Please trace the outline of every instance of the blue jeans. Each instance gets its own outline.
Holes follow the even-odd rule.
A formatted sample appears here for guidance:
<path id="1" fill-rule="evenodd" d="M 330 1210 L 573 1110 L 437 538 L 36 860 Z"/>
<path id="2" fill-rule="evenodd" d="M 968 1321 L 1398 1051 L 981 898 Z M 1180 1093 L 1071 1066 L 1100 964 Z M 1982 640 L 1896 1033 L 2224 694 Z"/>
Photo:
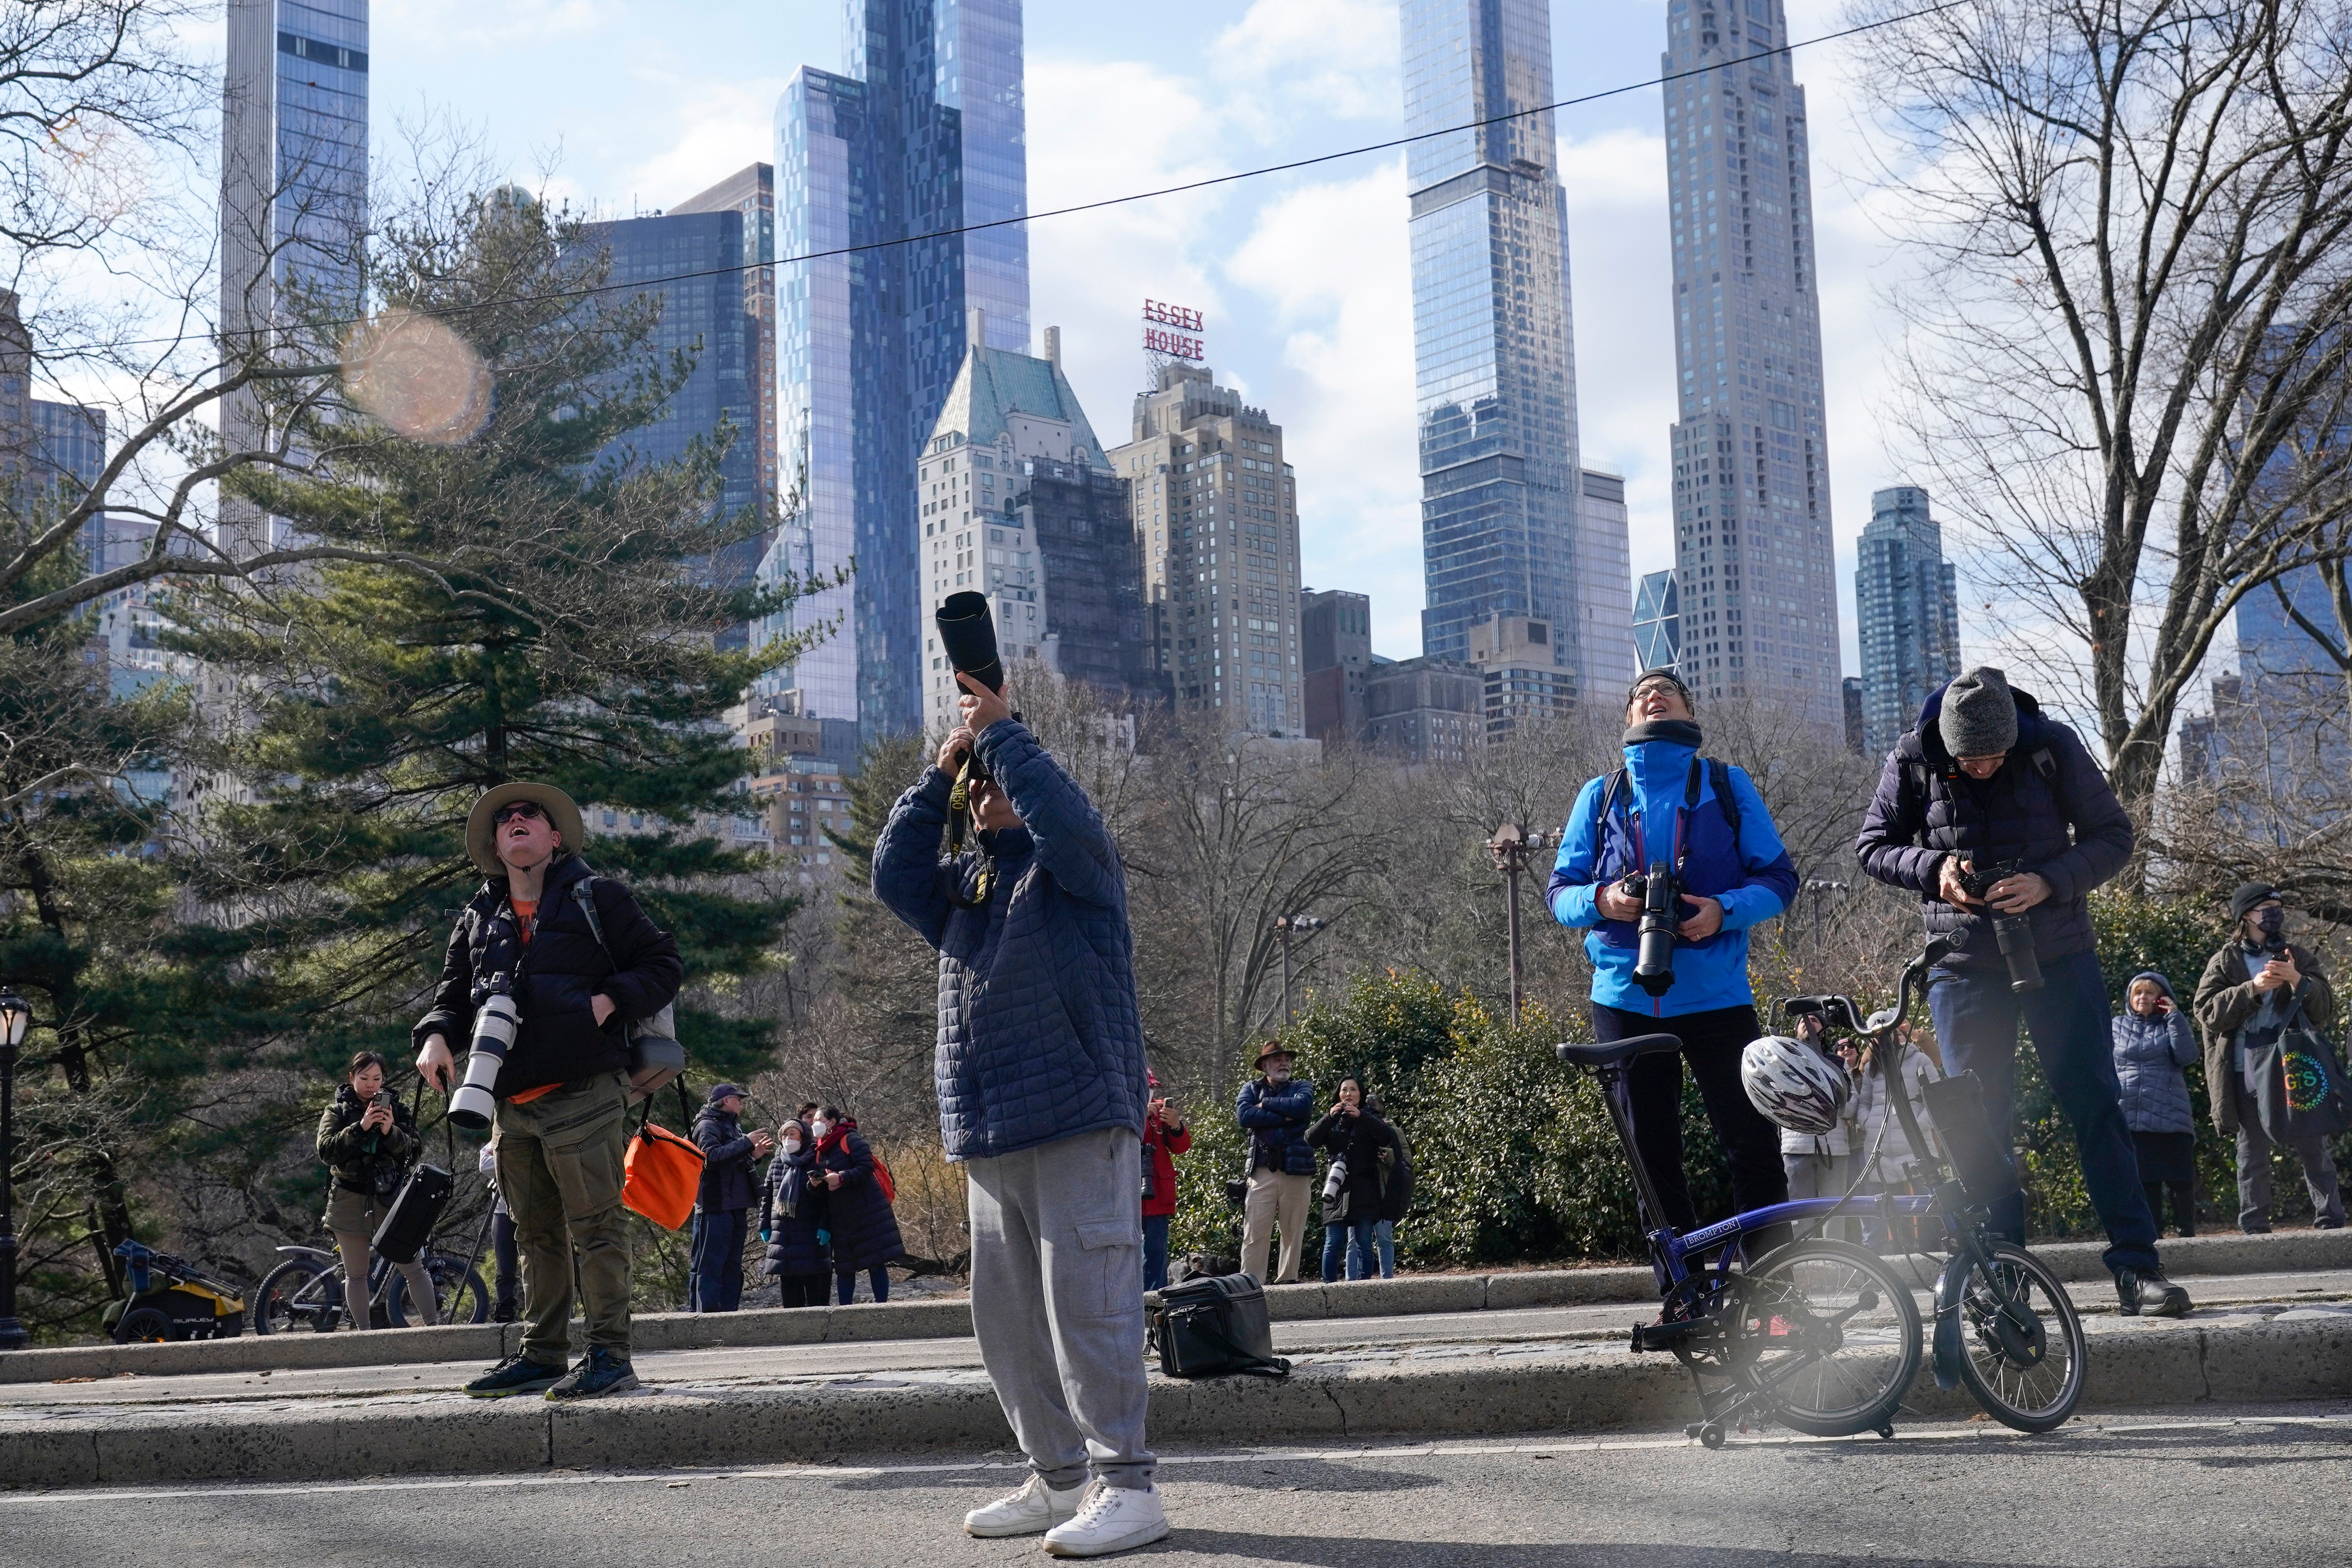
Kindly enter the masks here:
<path id="1" fill-rule="evenodd" d="M 1930 976 L 1929 1009 L 1948 1073 L 1974 1070 L 1982 1085 L 1986 1111 L 1996 1140 L 2004 1152 L 2013 1147 L 2015 1047 L 2021 1016 L 2076 1140 L 2085 1187 L 2110 1238 L 2104 1258 L 2108 1268 L 2158 1269 L 2157 1228 L 2139 1182 L 2137 1152 L 2120 1108 L 2120 1088 L 2112 1056 L 2111 1027 L 2103 977 L 2095 952 L 2042 960 L 2043 987 L 2022 994 L 2011 992 L 2005 969 L 1937 972 Z M 2022 1244 L 2025 1235 L 2024 1194 L 2021 1186 L 1993 1207 L 1993 1227 Z"/>
<path id="2" fill-rule="evenodd" d="M 1394 1258 L 1393 1226 L 1391 1221 L 1384 1218 L 1376 1223 L 1375 1237 L 1379 1263 L 1379 1276 L 1383 1279 L 1393 1278 L 1395 1269 Z"/>
<path id="3" fill-rule="evenodd" d="M 1325 1283 L 1340 1279 L 1343 1254 L 1345 1261 L 1345 1279 L 1354 1280 L 1379 1274 L 1379 1262 L 1376 1247 L 1376 1231 L 1380 1222 L 1370 1219 L 1349 1223 L 1327 1225 L 1321 1272 Z"/>
<path id="4" fill-rule="evenodd" d="M 694 1214 L 690 1247 L 691 1271 L 688 1310 L 698 1312 L 735 1311 L 740 1308 L 743 1283 L 742 1258 L 747 1231 L 748 1209 L 707 1210 L 698 1207 Z"/>
<path id="5" fill-rule="evenodd" d="M 1143 1256 L 1143 1289 L 1148 1292 L 1166 1288 L 1169 1268 L 1169 1234 L 1171 1216 L 1166 1215 L 1148 1215 L 1142 1217 Z"/>
<path id="6" fill-rule="evenodd" d="M 877 1303 L 887 1302 L 889 1295 L 889 1279 L 887 1266 L 877 1265 L 867 1271 L 871 1286 L 873 1300 Z M 848 1305 L 854 1302 L 857 1276 L 855 1269 L 846 1271 L 836 1271 L 836 1292 L 839 1304 Z"/>

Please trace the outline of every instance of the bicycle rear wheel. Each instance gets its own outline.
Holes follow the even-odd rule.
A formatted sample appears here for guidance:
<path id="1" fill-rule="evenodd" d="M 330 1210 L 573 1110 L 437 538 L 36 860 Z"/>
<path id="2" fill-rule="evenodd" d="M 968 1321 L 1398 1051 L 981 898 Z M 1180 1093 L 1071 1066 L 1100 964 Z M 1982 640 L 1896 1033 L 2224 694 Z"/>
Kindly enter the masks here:
<path id="1" fill-rule="evenodd" d="M 1958 1307 L 1962 1330 L 1961 1378 L 1986 1411 L 2007 1426 L 2028 1434 L 2048 1431 L 2068 1419 L 2082 1396 L 2086 1380 L 2087 1346 L 2079 1316 L 2063 1285 L 2042 1262 L 2023 1248 L 2006 1243 L 1992 1247 L 1990 1275 L 1972 1261 L 1964 1275 Z"/>
<path id="2" fill-rule="evenodd" d="M 1922 1362 L 1920 1318 L 1910 1290 L 1876 1255 L 1851 1244 L 1817 1239 L 1791 1243 L 1763 1258 L 1748 1275 L 1738 1331 L 1745 1374 L 1778 1418 L 1798 1432 L 1826 1437 L 1888 1428 Z"/>
<path id="3" fill-rule="evenodd" d="M 463 1259 L 446 1253 L 428 1253 L 424 1265 L 436 1290 L 436 1321 L 442 1325 L 487 1321 L 490 1308 L 481 1276 Z M 385 1294 L 387 1316 L 393 1327 L 410 1327 L 413 1321 L 405 1274 L 393 1270 Z"/>
<path id="4" fill-rule="evenodd" d="M 256 1334 L 289 1332 L 298 1329 L 331 1330 L 341 1305 L 334 1269 L 298 1257 L 281 1263 L 265 1277 L 249 1304 Z"/>

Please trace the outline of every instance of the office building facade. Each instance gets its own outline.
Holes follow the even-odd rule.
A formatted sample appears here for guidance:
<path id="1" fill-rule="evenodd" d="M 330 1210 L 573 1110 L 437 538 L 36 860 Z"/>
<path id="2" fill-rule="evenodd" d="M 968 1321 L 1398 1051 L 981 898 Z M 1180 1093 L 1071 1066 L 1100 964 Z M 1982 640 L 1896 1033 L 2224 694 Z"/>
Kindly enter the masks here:
<path id="1" fill-rule="evenodd" d="M 1769 697 L 1792 705 L 1803 720 L 1833 730 L 1842 721 L 1841 665 L 1805 97 L 1789 62 L 1782 0 L 1668 0 L 1665 100 L 1680 417 L 1671 429 L 1681 616 L 1680 671 L 1700 694 Z"/>
<path id="2" fill-rule="evenodd" d="M 794 477 L 782 473 L 777 417 L 776 300 L 774 268 L 777 218 L 773 166 L 762 163 L 751 164 L 669 209 L 673 216 L 735 211 L 742 218 L 742 305 L 746 317 L 747 370 L 745 379 L 751 415 L 750 426 L 740 433 L 738 439 L 751 443 L 755 489 L 763 515 L 773 517 L 780 497 Z"/>
<path id="3" fill-rule="evenodd" d="M 233 344 L 274 321 L 348 316 L 360 296 L 360 247 L 368 214 L 369 0 L 227 0 L 224 71 L 221 223 L 221 331 Z M 251 449 L 268 437 L 259 400 L 241 390 L 222 399 L 221 429 L 230 449 Z M 282 526 L 234 501 L 223 508 L 224 543 L 247 552 L 282 540 Z"/>
<path id="4" fill-rule="evenodd" d="M 1307 733 L 1299 649 L 1299 548 L 1296 474 L 1285 459 L 1282 427 L 1216 381 L 1208 367 L 1179 362 L 1160 367 L 1156 388 L 1136 398 L 1130 441 L 1109 453 L 1113 471 L 1127 482 L 1149 604 L 1151 657 L 1180 710 L 1217 715 L 1232 728 L 1268 736 L 1298 737 Z"/>
<path id="5" fill-rule="evenodd" d="M 1485 741 L 1494 744 L 1516 731 L 1563 721 L 1576 704 L 1577 695 L 1572 674 L 1557 667 L 1550 655 L 1555 634 L 1549 624 L 1536 617 L 1496 616 L 1470 628 L 1469 661 L 1481 674 Z"/>
<path id="6" fill-rule="evenodd" d="M 801 521 L 781 537 L 769 574 L 830 574 L 856 565 L 854 579 L 799 605 L 791 624 L 804 627 L 837 619 L 840 627 L 783 676 L 812 714 L 856 719 L 868 735 L 908 731 L 920 726 L 924 697 L 918 466 L 965 357 L 968 321 L 985 324 L 981 346 L 1026 354 L 1030 348 L 1027 238 L 1022 225 L 946 233 L 1020 217 L 1026 212 L 1021 13 L 1018 0 L 849 0 L 845 71 L 800 70 L 776 110 L 778 254 L 777 278 L 780 467 L 808 472 Z"/>
<path id="7" fill-rule="evenodd" d="M 1580 560 L 1581 624 L 1577 634 L 1591 689 L 1604 700 L 1631 683 L 1638 670 L 1631 615 L 1633 584 L 1630 563 L 1630 512 L 1625 500 L 1625 481 L 1622 475 L 1586 468 L 1580 472 L 1580 519 L 1582 544 Z"/>
<path id="8" fill-rule="evenodd" d="M 1854 582 L 1864 711 L 1862 750 L 1866 756 L 1884 757 L 1916 720 L 1927 694 L 1959 673 L 1956 568 L 1943 558 L 1940 532 L 1924 489 L 1902 485 L 1873 493 L 1873 519 L 1860 538 Z"/>
<path id="9" fill-rule="evenodd" d="M 1048 328 L 1046 358 L 981 347 L 971 348 L 918 468 L 921 559 L 915 591 L 923 614 L 924 716 L 927 733 L 942 734 L 957 721 L 960 690 L 931 618 L 950 595 L 976 591 L 988 596 L 1002 658 L 1015 683 L 1029 668 L 1087 682 L 1116 701 L 1154 683 L 1146 633 L 1141 570 L 1125 483 L 1115 472 L 1060 366 L 1058 331 Z M 970 334 L 976 344 L 987 335 L 979 322 Z"/>
<path id="10" fill-rule="evenodd" d="M 1364 694 L 1366 678 L 1372 665 L 1369 624 L 1369 595 L 1345 591 L 1307 589 L 1300 595 L 1301 683 L 1305 734 L 1323 742 L 1360 741 L 1365 721 Z"/>
<path id="11" fill-rule="evenodd" d="M 653 420 L 621 437 L 605 454 L 648 466 L 674 463 L 687 457 L 693 442 L 716 440 L 724 426 L 732 436 L 719 463 L 722 488 L 718 505 L 727 514 L 767 510 L 758 429 L 763 407 L 751 387 L 761 374 L 758 315 L 746 300 L 754 277 L 740 266 L 746 250 L 746 215 L 729 208 L 688 214 L 662 214 L 583 226 L 580 243 L 606 253 L 606 302 L 650 294 L 660 300 L 660 314 L 646 347 L 665 367 L 673 354 L 687 354 L 692 369 Z M 749 587 L 771 541 L 766 531 L 730 546 L 699 567 L 704 582 L 726 588 Z M 749 635 L 749 625 L 740 625 L 719 637 L 721 647 L 742 647 Z"/>
<path id="12" fill-rule="evenodd" d="M 1549 10 L 1519 0 L 1406 0 L 1402 7 L 1405 123 L 1417 139 L 1407 147 L 1426 605 L 1423 617 L 1424 655 L 1456 661 L 1465 657 L 1470 626 L 1496 614 L 1538 616 L 1559 630 L 1554 658 L 1586 689 L 1618 673 L 1630 654 L 1615 647 L 1629 587 L 1622 529 L 1607 541 L 1608 514 L 1586 511 L 1579 450 L 1565 209 L 1551 114 L 1529 112 L 1553 98 Z"/>
<path id="13" fill-rule="evenodd" d="M 1368 672 L 1365 684 L 1365 744 L 1411 764 L 1462 763 L 1486 743 L 1486 708 L 1483 675 L 1475 666 L 1424 655 L 1415 659 L 1376 662 Z"/>

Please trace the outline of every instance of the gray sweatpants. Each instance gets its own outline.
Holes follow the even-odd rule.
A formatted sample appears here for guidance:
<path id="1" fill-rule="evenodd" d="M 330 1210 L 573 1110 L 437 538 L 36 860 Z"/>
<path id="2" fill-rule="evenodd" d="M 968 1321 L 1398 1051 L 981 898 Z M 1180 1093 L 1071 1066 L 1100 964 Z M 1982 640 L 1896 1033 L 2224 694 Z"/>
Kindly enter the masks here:
<path id="1" fill-rule="evenodd" d="M 2273 1197 L 2272 1150 L 2282 1145 L 2260 1126 L 2258 1104 L 2240 1082 L 2236 1089 L 2239 1128 L 2236 1136 L 2236 1161 L 2240 1205 L 2239 1223 L 2242 1230 L 2255 1231 L 2269 1227 Z M 2284 1142 L 2300 1160 L 2316 1222 L 2340 1227 L 2347 1216 L 2337 1173 L 2325 1138 L 2315 1137 Z"/>
<path id="2" fill-rule="evenodd" d="M 1125 1129 L 1099 1129 L 1008 1155 L 968 1161 L 971 1314 L 983 1363 L 1016 1439 L 1035 1471 L 1050 1486 L 1066 1490 L 1092 1475 L 1110 1486 L 1140 1489 L 1151 1485 L 1156 1461 L 1145 1444 L 1147 1387 L 1144 1365 L 1139 1134 Z"/>

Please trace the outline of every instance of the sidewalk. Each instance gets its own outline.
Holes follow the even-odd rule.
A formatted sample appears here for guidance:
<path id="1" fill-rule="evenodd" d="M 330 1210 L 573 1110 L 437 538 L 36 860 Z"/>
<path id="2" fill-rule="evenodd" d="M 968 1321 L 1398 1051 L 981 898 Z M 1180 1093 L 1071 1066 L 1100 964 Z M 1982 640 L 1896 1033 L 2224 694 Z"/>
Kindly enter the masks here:
<path id="1" fill-rule="evenodd" d="M 1010 1438 L 969 1338 L 640 1351 L 641 1392 L 572 1408 L 539 1400 L 469 1401 L 455 1391 L 485 1363 L 468 1360 L 292 1372 L 115 1377 L 0 1388 L 0 1477 L 19 1487 L 226 1479 L 314 1480 L 372 1476 L 831 1460 L 882 1453 L 1003 1450 Z M 1315 1438 L 1674 1429 L 1693 1414 L 1687 1378 L 1669 1357 L 1631 1355 L 1623 1331 L 1645 1311 L 1628 1303 L 1290 1321 L 1277 1326 L 1277 1345 L 1297 1368 L 1287 1383 L 1239 1378 L 1192 1384 L 1151 1377 L 1151 1431 L 1163 1443 Z M 2352 1394 L 2352 1268 L 2314 1274 L 2182 1277 L 2201 1305 L 2186 1321 L 2121 1319 L 2104 1279 L 2076 1287 L 2093 1351 L 2085 1410 Z M 1925 1373 L 1912 1396 L 1913 1416 L 1966 1415 L 1966 1394 L 1940 1394 Z"/>
<path id="2" fill-rule="evenodd" d="M 77 1377 L 155 1376 L 494 1362 L 520 1347 L 517 1325 L 482 1324 L 367 1332 L 295 1333 L 171 1344 L 98 1345 L 33 1349 L 0 1356 L 0 1386 Z M 1269 1314 L 1278 1324 L 1430 1314 L 1493 1313 L 1612 1303 L 1655 1302 L 1655 1288 L 1648 1268 L 1608 1267 L 1487 1274 L 1404 1275 L 1392 1279 L 1273 1287 L 1268 1292 Z M 638 1353 L 721 1347 L 769 1348 L 970 1337 L 969 1302 L 958 1299 L 798 1310 L 754 1309 L 730 1314 L 645 1314 L 635 1317 L 632 1333 Z M 2163 1243 L 2167 1269 L 2176 1277 L 2281 1276 L 2305 1271 L 2352 1270 L 2352 1231 L 2287 1231 L 2255 1238 L 2229 1233 Z M 2105 1285 L 2099 1243 L 2053 1243 L 2034 1249 L 2066 1281 Z"/>

